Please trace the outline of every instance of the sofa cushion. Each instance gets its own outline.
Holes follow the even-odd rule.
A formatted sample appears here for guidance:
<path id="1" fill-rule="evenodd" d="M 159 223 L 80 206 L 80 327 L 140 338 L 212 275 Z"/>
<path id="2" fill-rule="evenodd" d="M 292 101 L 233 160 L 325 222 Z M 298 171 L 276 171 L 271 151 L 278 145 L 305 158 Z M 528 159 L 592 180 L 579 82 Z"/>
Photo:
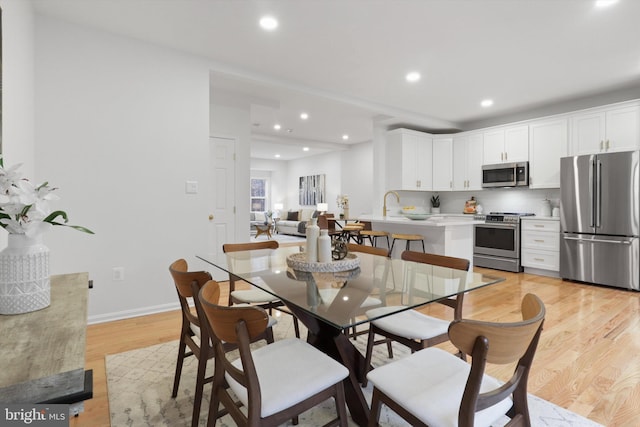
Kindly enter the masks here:
<path id="1" fill-rule="evenodd" d="M 287 214 L 286 220 L 291 221 L 298 221 L 299 219 L 299 211 L 288 211 Z"/>
<path id="2" fill-rule="evenodd" d="M 262 221 L 262 222 L 266 221 L 265 213 L 263 212 L 255 212 L 255 221 Z"/>
<path id="3" fill-rule="evenodd" d="M 314 214 L 315 209 L 303 209 L 300 211 L 300 215 L 299 220 L 302 221 L 308 221 L 312 218 L 313 212 Z"/>

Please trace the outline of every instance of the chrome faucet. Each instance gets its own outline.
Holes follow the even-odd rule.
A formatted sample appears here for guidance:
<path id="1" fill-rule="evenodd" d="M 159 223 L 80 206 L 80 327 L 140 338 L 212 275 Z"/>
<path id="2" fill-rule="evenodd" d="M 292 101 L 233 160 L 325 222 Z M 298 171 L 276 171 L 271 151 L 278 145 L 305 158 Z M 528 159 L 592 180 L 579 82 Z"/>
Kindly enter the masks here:
<path id="1" fill-rule="evenodd" d="M 396 197 L 398 203 L 400 202 L 400 198 L 397 192 L 395 191 L 387 191 L 384 196 L 383 201 L 383 216 L 386 217 L 387 215 L 387 209 L 386 200 L 388 195 L 390 194 L 394 194 Z"/>

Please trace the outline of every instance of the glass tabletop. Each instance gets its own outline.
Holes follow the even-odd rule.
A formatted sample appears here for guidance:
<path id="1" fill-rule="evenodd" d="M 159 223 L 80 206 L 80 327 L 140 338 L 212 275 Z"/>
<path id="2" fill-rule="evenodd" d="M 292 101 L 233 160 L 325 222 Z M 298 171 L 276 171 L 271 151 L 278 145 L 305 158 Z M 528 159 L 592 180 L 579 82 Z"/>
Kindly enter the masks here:
<path id="1" fill-rule="evenodd" d="M 417 307 L 478 288 L 501 282 L 503 278 L 488 275 L 357 252 L 351 252 L 358 258 L 357 267 L 346 271 L 324 272 L 301 271 L 288 267 L 288 257 L 297 257 L 303 248 L 296 246 L 271 249 L 231 252 L 219 258 L 197 255 L 198 258 L 251 284 L 279 298 L 288 305 L 292 304 L 337 328 L 344 329 L 381 317 Z M 385 310 L 376 310 L 377 315 L 370 318 L 365 315 L 366 311 L 379 307 L 389 307 Z"/>

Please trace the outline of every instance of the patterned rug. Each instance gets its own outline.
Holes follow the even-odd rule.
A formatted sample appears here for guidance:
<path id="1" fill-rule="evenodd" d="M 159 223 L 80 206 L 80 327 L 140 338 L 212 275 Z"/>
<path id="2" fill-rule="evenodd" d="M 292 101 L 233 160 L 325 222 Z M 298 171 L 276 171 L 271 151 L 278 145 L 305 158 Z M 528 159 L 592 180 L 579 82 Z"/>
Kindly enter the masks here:
<path id="1" fill-rule="evenodd" d="M 109 403 L 112 427 L 135 426 L 166 426 L 175 427 L 190 426 L 197 365 L 196 358 L 186 358 L 177 399 L 170 398 L 177 354 L 178 342 L 174 341 L 140 349 L 107 356 L 106 363 Z M 529 403 L 533 426 L 558 427 L 603 427 L 598 424 L 530 394 Z M 335 416 L 335 404 L 330 400 L 300 416 L 300 426 L 319 426 L 324 424 Z M 273 330 L 276 339 L 294 335 L 289 316 L 282 316 Z M 392 427 L 409 425 L 383 406 L 380 425 Z M 379 366 L 389 362 L 385 346 L 376 346 L 380 350 L 374 350 L 372 365 Z M 206 425 L 210 386 L 206 385 L 199 423 L 200 427 Z M 396 359 L 408 355 L 407 348 L 394 344 L 394 355 Z M 236 425 L 228 415 L 218 420 L 217 426 L 228 427 Z M 366 335 L 358 338 L 356 345 L 363 353 L 366 345 Z M 370 402 L 372 390 L 371 383 L 367 388 L 363 389 L 366 399 Z M 503 426 L 508 420 L 504 418 L 495 427 Z M 349 420 L 350 427 L 356 425 Z"/>

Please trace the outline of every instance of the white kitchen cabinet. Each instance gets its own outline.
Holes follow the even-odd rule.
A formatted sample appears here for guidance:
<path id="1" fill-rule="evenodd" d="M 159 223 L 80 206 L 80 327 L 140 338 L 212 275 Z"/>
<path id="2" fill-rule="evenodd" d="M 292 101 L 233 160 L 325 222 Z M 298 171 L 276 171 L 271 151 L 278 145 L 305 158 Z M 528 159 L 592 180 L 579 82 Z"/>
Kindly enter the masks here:
<path id="1" fill-rule="evenodd" d="M 451 191 L 453 188 L 453 167 L 452 163 L 453 155 L 452 149 L 453 143 L 453 139 L 449 137 L 447 138 L 440 138 L 434 137 L 433 142 L 433 191 Z"/>
<path id="2" fill-rule="evenodd" d="M 476 133 L 474 134 L 464 134 L 453 139 L 453 147 L 452 151 L 453 157 L 453 184 L 452 189 L 460 191 L 473 190 L 481 190 L 483 155 L 483 133 Z"/>
<path id="3" fill-rule="evenodd" d="M 529 133 L 527 125 L 518 125 L 520 126 L 503 127 L 490 130 L 484 133 L 483 152 L 483 158 L 484 164 L 493 164 L 519 162 L 528 160 L 528 155 Z"/>
<path id="4" fill-rule="evenodd" d="M 623 106 L 596 109 L 576 114 L 571 117 L 572 125 L 572 151 L 574 155 L 593 154 L 607 152 L 635 150 L 640 148 L 640 105 L 627 105 Z"/>
<path id="5" fill-rule="evenodd" d="M 568 118 L 558 118 L 537 122 L 529 123 L 529 162 L 530 188 L 560 188 L 560 157 L 567 156 L 568 146 Z"/>
<path id="6" fill-rule="evenodd" d="M 432 138 L 430 134 L 404 129 L 396 129 L 387 133 L 387 188 L 395 190 L 411 190 L 432 191 Z"/>
<path id="7" fill-rule="evenodd" d="M 521 221 L 521 263 L 526 272 L 558 277 L 559 272 L 559 259 L 560 229 L 559 218 L 547 218 L 523 217 Z"/>

